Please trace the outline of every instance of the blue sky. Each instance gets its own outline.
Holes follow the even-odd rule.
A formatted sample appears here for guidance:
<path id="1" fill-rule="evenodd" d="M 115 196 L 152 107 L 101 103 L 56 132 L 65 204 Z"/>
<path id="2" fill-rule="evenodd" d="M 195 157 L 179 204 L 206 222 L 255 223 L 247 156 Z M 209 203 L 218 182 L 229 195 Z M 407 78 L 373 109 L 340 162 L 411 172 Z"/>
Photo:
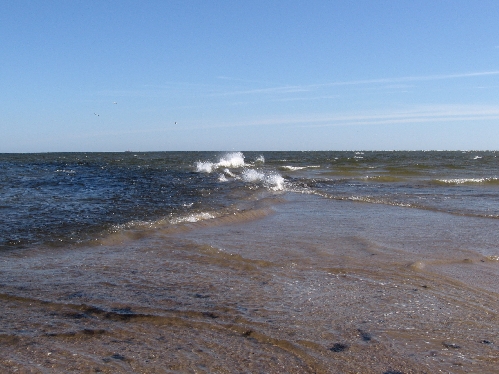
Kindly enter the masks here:
<path id="1" fill-rule="evenodd" d="M 328 150 L 499 149 L 499 1 L 424 0 L 420 1 L 259 1 L 190 1 L 50 1 L 3 0 L 0 15 L 0 152 L 226 150 Z"/>

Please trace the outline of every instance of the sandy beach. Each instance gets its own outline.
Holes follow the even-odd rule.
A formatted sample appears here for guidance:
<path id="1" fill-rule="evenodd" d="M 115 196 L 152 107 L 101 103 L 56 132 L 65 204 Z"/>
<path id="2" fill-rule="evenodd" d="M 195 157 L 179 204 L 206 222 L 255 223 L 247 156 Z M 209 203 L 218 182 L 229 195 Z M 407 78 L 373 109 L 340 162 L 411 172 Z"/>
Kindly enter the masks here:
<path id="1" fill-rule="evenodd" d="M 0 325 L 0 367 L 2 372 L 47 373 L 55 372 L 154 373 L 188 372 L 307 373 L 495 373 L 499 363 L 499 304 L 495 284 L 498 272 L 498 259 L 484 253 L 493 240 L 495 220 L 479 223 L 470 238 L 460 217 L 439 213 L 370 204 L 336 201 L 298 194 L 263 202 L 257 209 L 221 219 L 186 224 L 177 230 L 159 230 L 141 238 L 114 237 L 99 246 L 3 252 L 0 259 L 0 295 L 2 306 Z"/>

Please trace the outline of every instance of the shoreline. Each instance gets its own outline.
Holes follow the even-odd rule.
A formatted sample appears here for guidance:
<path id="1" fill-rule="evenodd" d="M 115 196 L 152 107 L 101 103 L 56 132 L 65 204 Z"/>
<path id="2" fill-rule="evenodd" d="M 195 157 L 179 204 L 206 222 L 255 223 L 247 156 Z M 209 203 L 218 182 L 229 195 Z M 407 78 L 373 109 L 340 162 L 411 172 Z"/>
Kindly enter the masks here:
<path id="1" fill-rule="evenodd" d="M 5 372 L 79 371 L 92 372 L 245 372 L 392 373 L 470 372 L 493 373 L 499 362 L 499 300 L 492 283 L 498 272 L 498 262 L 493 259 L 494 232 L 484 239 L 480 231 L 471 230 L 477 238 L 463 238 L 462 228 L 478 219 L 390 206 L 330 200 L 311 195 L 287 194 L 284 203 L 271 206 L 275 213 L 256 215 L 247 220 L 193 225 L 194 229 L 181 232 L 156 232 L 136 240 L 100 246 L 28 253 L 26 257 L 3 252 L 0 261 L 0 296 L 4 310 L 0 323 L 0 368 Z M 478 223 L 485 234 L 496 222 Z"/>

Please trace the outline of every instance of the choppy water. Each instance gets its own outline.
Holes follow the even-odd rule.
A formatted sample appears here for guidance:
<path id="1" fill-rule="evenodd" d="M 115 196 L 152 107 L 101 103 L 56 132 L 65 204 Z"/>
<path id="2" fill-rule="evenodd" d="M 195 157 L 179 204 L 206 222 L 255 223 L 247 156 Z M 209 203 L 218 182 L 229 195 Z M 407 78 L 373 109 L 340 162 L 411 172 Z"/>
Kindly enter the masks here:
<path id="1" fill-rule="evenodd" d="M 244 152 L 215 153 L 211 152 L 171 152 L 127 153 L 80 153 L 0 154 L 0 248 L 17 248 L 35 245 L 60 245 L 94 241 L 119 230 L 137 230 L 148 227 L 216 217 L 248 206 L 248 201 L 264 197 L 270 194 L 292 192 L 316 194 L 327 198 L 393 205 L 447 212 L 455 214 L 488 218 L 499 218 L 499 161 L 495 152 Z"/>

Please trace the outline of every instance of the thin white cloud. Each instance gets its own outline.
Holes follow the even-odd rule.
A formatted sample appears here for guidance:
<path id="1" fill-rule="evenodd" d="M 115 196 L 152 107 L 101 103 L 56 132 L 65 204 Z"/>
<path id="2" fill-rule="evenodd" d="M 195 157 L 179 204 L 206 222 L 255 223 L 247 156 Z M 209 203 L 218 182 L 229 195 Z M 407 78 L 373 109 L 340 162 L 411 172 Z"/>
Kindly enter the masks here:
<path id="1" fill-rule="evenodd" d="M 471 72 L 466 73 L 399 77 L 359 80 L 329 82 L 317 84 L 289 85 L 270 86 L 263 82 L 247 80 L 223 76 L 216 77 L 217 79 L 229 81 L 237 81 L 252 84 L 265 85 L 268 87 L 260 87 L 244 89 L 229 89 L 226 87 L 218 87 L 208 84 L 203 84 L 183 82 L 168 82 L 163 85 L 146 85 L 139 89 L 119 90 L 102 90 L 95 93 L 100 96 L 117 97 L 158 97 L 175 95 L 177 96 L 181 93 L 190 95 L 190 99 L 194 96 L 222 97 L 252 95 L 250 96 L 269 95 L 277 98 L 286 99 L 286 95 L 309 92 L 312 93 L 318 90 L 332 87 L 351 86 L 362 86 L 366 89 L 370 87 L 378 89 L 380 85 L 385 85 L 385 89 L 403 90 L 413 86 L 409 82 L 446 80 L 472 78 L 499 75 L 499 71 L 493 71 Z M 320 99 L 327 96 L 332 97 L 325 92 L 321 95 L 314 95 Z M 295 99 L 291 98 L 290 100 L 300 100 L 299 98 Z M 302 100 L 312 100 L 304 98 Z"/>
<path id="2" fill-rule="evenodd" d="M 235 95 L 258 94 L 283 94 L 301 92 L 305 92 L 311 90 L 306 86 L 278 86 L 280 87 L 259 88 L 255 89 L 232 91 L 211 94 L 214 96 L 227 96 Z"/>
<path id="3" fill-rule="evenodd" d="M 346 125 L 363 125 L 386 124 L 409 123 L 444 122 L 454 122 L 468 120 L 490 120 L 499 119 L 499 107 L 467 106 L 468 107 L 443 105 L 445 106 L 441 106 L 423 107 L 405 111 L 396 111 L 380 113 L 361 115 L 331 116 L 333 117 L 318 119 L 316 122 L 306 125 L 312 127 Z"/>
<path id="4" fill-rule="evenodd" d="M 499 75 L 499 71 L 488 71 L 484 72 L 476 72 L 453 74 L 430 75 L 424 76 L 410 76 L 402 77 L 386 78 L 366 80 L 360 80 L 336 82 L 314 85 L 318 87 L 327 86 L 350 85 L 368 84 L 381 83 L 397 83 L 401 82 L 422 81 L 444 80 L 451 79 L 455 79 L 475 77 L 495 75 Z"/>
<path id="5" fill-rule="evenodd" d="M 217 79 L 227 81 L 231 81 L 249 83 L 268 84 L 270 83 L 259 80 L 250 80 L 241 78 L 237 78 L 226 76 L 218 76 Z"/>
<path id="6" fill-rule="evenodd" d="M 240 95 L 248 94 L 289 93 L 312 91 L 319 88 L 342 86 L 367 85 L 380 84 L 399 84 L 407 82 L 427 81 L 446 80 L 459 79 L 499 75 L 499 71 L 484 71 L 480 72 L 474 72 L 451 74 L 430 75 L 420 76 L 411 76 L 373 79 L 343 81 L 331 82 L 318 84 L 298 85 L 291 85 L 270 87 L 244 90 L 230 91 L 214 94 L 217 96 Z"/>
<path id="7" fill-rule="evenodd" d="M 301 101 L 306 101 L 325 100 L 336 99 L 340 97 L 340 95 L 324 95 L 324 96 L 304 97 L 297 97 L 281 98 L 272 100 L 272 101 L 276 102 L 280 102 Z"/>
<path id="8" fill-rule="evenodd" d="M 422 107 L 406 110 L 389 110 L 381 112 L 360 114 L 326 115 L 316 115 L 286 116 L 257 119 L 252 121 L 205 123 L 196 125 L 195 128 L 216 128 L 261 126 L 265 127 L 272 126 L 307 127 L 313 128 L 318 127 L 347 126 L 366 125 L 398 124 L 409 123 L 448 122 L 471 121 L 499 120 L 499 106 L 469 106 L 441 105 L 439 106 L 430 106 Z"/>

